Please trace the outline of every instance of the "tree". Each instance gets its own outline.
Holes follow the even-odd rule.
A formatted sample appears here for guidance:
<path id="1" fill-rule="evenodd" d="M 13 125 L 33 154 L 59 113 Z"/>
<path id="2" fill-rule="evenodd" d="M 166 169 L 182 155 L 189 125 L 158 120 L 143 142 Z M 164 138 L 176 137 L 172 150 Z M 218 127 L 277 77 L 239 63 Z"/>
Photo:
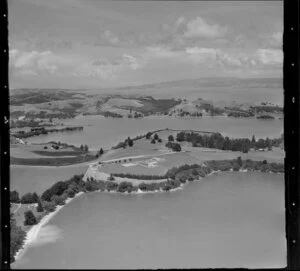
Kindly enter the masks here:
<path id="1" fill-rule="evenodd" d="M 174 139 L 173 135 L 169 135 L 168 137 L 168 141 L 174 141 Z"/>
<path id="2" fill-rule="evenodd" d="M 99 155 L 102 155 L 104 152 L 102 148 L 101 148 L 99 152 Z"/>
<path id="3" fill-rule="evenodd" d="M 87 152 L 88 150 L 88 146 L 86 144 L 84 147 L 84 151 Z"/>
<path id="4" fill-rule="evenodd" d="M 115 179 L 113 175 L 114 174 L 110 174 L 110 175 L 107 179 L 107 180 L 112 181 L 116 180 Z"/>
<path id="5" fill-rule="evenodd" d="M 242 166 L 242 160 L 240 156 L 237 158 L 237 162 L 240 167 Z"/>
<path id="6" fill-rule="evenodd" d="M 267 160 L 263 160 L 262 164 L 266 165 L 268 163 Z"/>
<path id="7" fill-rule="evenodd" d="M 146 139 L 150 139 L 152 134 L 153 133 L 149 132 L 146 134 Z"/>
<path id="8" fill-rule="evenodd" d="M 47 212 L 51 212 L 55 211 L 56 207 L 55 203 L 53 202 L 44 201 L 42 204 L 45 211 L 46 210 Z"/>
<path id="9" fill-rule="evenodd" d="M 67 191 L 68 185 L 66 182 L 60 181 L 56 183 L 48 189 L 44 191 L 42 195 L 41 194 L 41 199 L 44 201 L 51 201 L 51 197 L 54 195 L 59 195 L 63 194 L 66 189 Z"/>
<path id="10" fill-rule="evenodd" d="M 178 134 L 177 132 L 176 141 L 182 142 L 180 141 L 184 141 L 184 132 L 179 132 Z"/>
<path id="11" fill-rule="evenodd" d="M 266 147 L 266 143 L 264 139 L 259 139 L 256 143 L 256 147 L 260 149 L 260 148 L 264 149 Z"/>
<path id="12" fill-rule="evenodd" d="M 130 138 L 128 138 L 128 142 L 127 140 L 129 146 L 132 147 L 133 145 L 134 144 L 132 139 Z"/>
<path id="13" fill-rule="evenodd" d="M 180 144 L 176 143 L 175 143 L 172 148 L 174 152 L 175 151 L 180 152 L 181 151 L 181 147 Z"/>
<path id="14" fill-rule="evenodd" d="M 55 203 L 55 205 L 64 205 L 65 203 L 65 201 L 68 197 L 69 196 L 65 193 L 63 193 L 63 194 L 59 196 L 57 195 L 53 195 L 51 199 L 51 201 Z"/>
<path id="15" fill-rule="evenodd" d="M 39 199 L 38 195 L 34 192 L 35 193 L 26 193 L 26 194 L 22 196 L 21 201 L 22 204 L 27 204 L 38 203 Z"/>
<path id="16" fill-rule="evenodd" d="M 268 150 L 272 150 L 272 145 L 271 140 L 267 137 L 265 141 L 266 148 L 268 148 Z"/>
<path id="17" fill-rule="evenodd" d="M 160 139 L 159 137 L 158 142 L 161 143 L 162 141 L 161 137 Z"/>
<path id="18" fill-rule="evenodd" d="M 23 229 L 19 226 L 17 226 L 16 221 L 13 216 L 13 214 L 11 214 L 10 217 L 10 259 L 11 263 L 15 261 L 15 255 L 16 253 L 22 246 L 23 245 L 26 234 L 26 232 L 22 230 Z"/>
<path id="19" fill-rule="evenodd" d="M 10 194 L 10 202 L 17 203 L 19 203 L 20 202 L 19 195 L 17 191 L 11 191 Z"/>
<path id="20" fill-rule="evenodd" d="M 80 147 L 80 150 L 84 151 L 82 150 L 84 150 L 84 146 L 82 144 Z"/>
<path id="21" fill-rule="evenodd" d="M 159 137 L 156 133 L 154 136 L 155 141 L 156 140 L 160 139 L 159 138 Z"/>
<path id="22" fill-rule="evenodd" d="M 40 200 L 38 203 L 38 205 L 36 209 L 37 212 L 43 212 L 44 210 L 43 206 L 42 205 Z"/>
<path id="23" fill-rule="evenodd" d="M 255 146 L 256 140 L 254 135 L 253 134 L 251 141 L 252 146 Z"/>
<path id="24" fill-rule="evenodd" d="M 151 140 L 151 144 L 155 144 L 156 142 L 154 138 Z"/>
<path id="25" fill-rule="evenodd" d="M 197 147 L 198 145 L 196 140 L 194 139 L 192 142 L 192 147 Z"/>
<path id="26" fill-rule="evenodd" d="M 37 224 L 37 220 L 32 211 L 30 210 L 26 211 L 24 214 L 25 218 L 24 225 L 33 225 Z"/>
<path id="27" fill-rule="evenodd" d="M 39 202 L 39 197 L 35 191 L 32 195 L 34 202 L 37 203 Z"/>

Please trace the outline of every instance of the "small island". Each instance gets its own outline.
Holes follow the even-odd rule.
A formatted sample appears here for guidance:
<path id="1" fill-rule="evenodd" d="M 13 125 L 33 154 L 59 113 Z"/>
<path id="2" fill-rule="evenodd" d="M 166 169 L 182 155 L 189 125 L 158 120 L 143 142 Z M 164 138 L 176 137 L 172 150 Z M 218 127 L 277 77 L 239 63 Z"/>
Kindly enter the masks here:
<path id="1" fill-rule="evenodd" d="M 12 135 L 20 139 L 24 138 L 28 138 L 34 136 L 45 135 L 50 133 L 59 132 L 66 132 L 77 131 L 81 131 L 83 130 L 83 126 L 79 126 L 77 127 L 65 127 L 60 129 L 54 128 L 50 129 L 46 129 L 43 127 L 35 127 L 30 129 L 30 131 L 26 131 L 28 132 L 22 130 L 14 133 Z"/>

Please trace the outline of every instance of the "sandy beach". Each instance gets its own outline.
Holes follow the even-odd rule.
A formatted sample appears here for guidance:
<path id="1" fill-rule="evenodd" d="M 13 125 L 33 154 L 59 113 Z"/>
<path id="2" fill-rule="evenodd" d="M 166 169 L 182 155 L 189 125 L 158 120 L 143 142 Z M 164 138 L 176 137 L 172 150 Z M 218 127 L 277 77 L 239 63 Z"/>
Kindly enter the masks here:
<path id="1" fill-rule="evenodd" d="M 42 218 L 39 222 L 39 223 L 30 228 L 31 229 L 27 232 L 25 240 L 23 245 L 17 253 L 16 252 L 15 259 L 17 261 L 23 255 L 29 245 L 36 240 L 41 229 L 44 226 L 62 209 L 65 205 L 72 201 L 72 199 L 76 198 L 77 197 L 84 193 L 85 192 L 78 192 L 74 197 L 74 198 L 68 198 L 63 206 L 57 206 L 54 212 L 49 213 Z"/>

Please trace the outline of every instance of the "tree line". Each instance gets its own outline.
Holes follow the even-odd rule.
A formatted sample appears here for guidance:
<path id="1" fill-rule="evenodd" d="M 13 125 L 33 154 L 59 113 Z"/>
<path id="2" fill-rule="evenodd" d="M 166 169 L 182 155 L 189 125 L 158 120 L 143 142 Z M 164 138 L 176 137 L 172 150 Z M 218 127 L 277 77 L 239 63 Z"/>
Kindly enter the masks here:
<path id="1" fill-rule="evenodd" d="M 222 150 L 240 151 L 246 153 L 252 148 L 257 149 L 267 149 L 271 150 L 274 146 L 278 147 L 282 141 L 282 137 L 278 139 L 271 139 L 269 138 L 256 140 L 255 136 L 253 135 L 252 139 L 245 138 L 233 139 L 228 137 L 224 137 L 219 133 L 214 133 L 210 135 L 202 135 L 197 133 L 191 132 L 185 132 L 183 131 L 176 134 L 176 141 L 180 142 L 184 141 L 191 142 L 193 147 L 199 147 L 214 148 Z"/>

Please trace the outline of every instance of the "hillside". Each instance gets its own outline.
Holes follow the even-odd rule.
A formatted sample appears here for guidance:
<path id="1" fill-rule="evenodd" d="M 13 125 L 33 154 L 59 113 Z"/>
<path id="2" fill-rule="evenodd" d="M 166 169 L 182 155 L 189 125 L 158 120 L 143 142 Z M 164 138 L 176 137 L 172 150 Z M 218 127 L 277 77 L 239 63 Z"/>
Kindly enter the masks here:
<path id="1" fill-rule="evenodd" d="M 269 114 L 277 118 L 282 116 L 282 97 L 281 80 L 272 78 L 258 79 L 212 78 L 205 78 L 149 84 L 144 85 L 111 89 L 86 90 L 56 89 L 19 89 L 11 90 L 10 103 L 11 120 L 16 121 L 23 119 L 31 119 L 72 118 L 78 115 L 102 115 L 106 117 L 124 117 L 137 118 L 157 114 L 200 117 L 204 115 L 226 115 L 232 117 L 252 117 Z"/>

